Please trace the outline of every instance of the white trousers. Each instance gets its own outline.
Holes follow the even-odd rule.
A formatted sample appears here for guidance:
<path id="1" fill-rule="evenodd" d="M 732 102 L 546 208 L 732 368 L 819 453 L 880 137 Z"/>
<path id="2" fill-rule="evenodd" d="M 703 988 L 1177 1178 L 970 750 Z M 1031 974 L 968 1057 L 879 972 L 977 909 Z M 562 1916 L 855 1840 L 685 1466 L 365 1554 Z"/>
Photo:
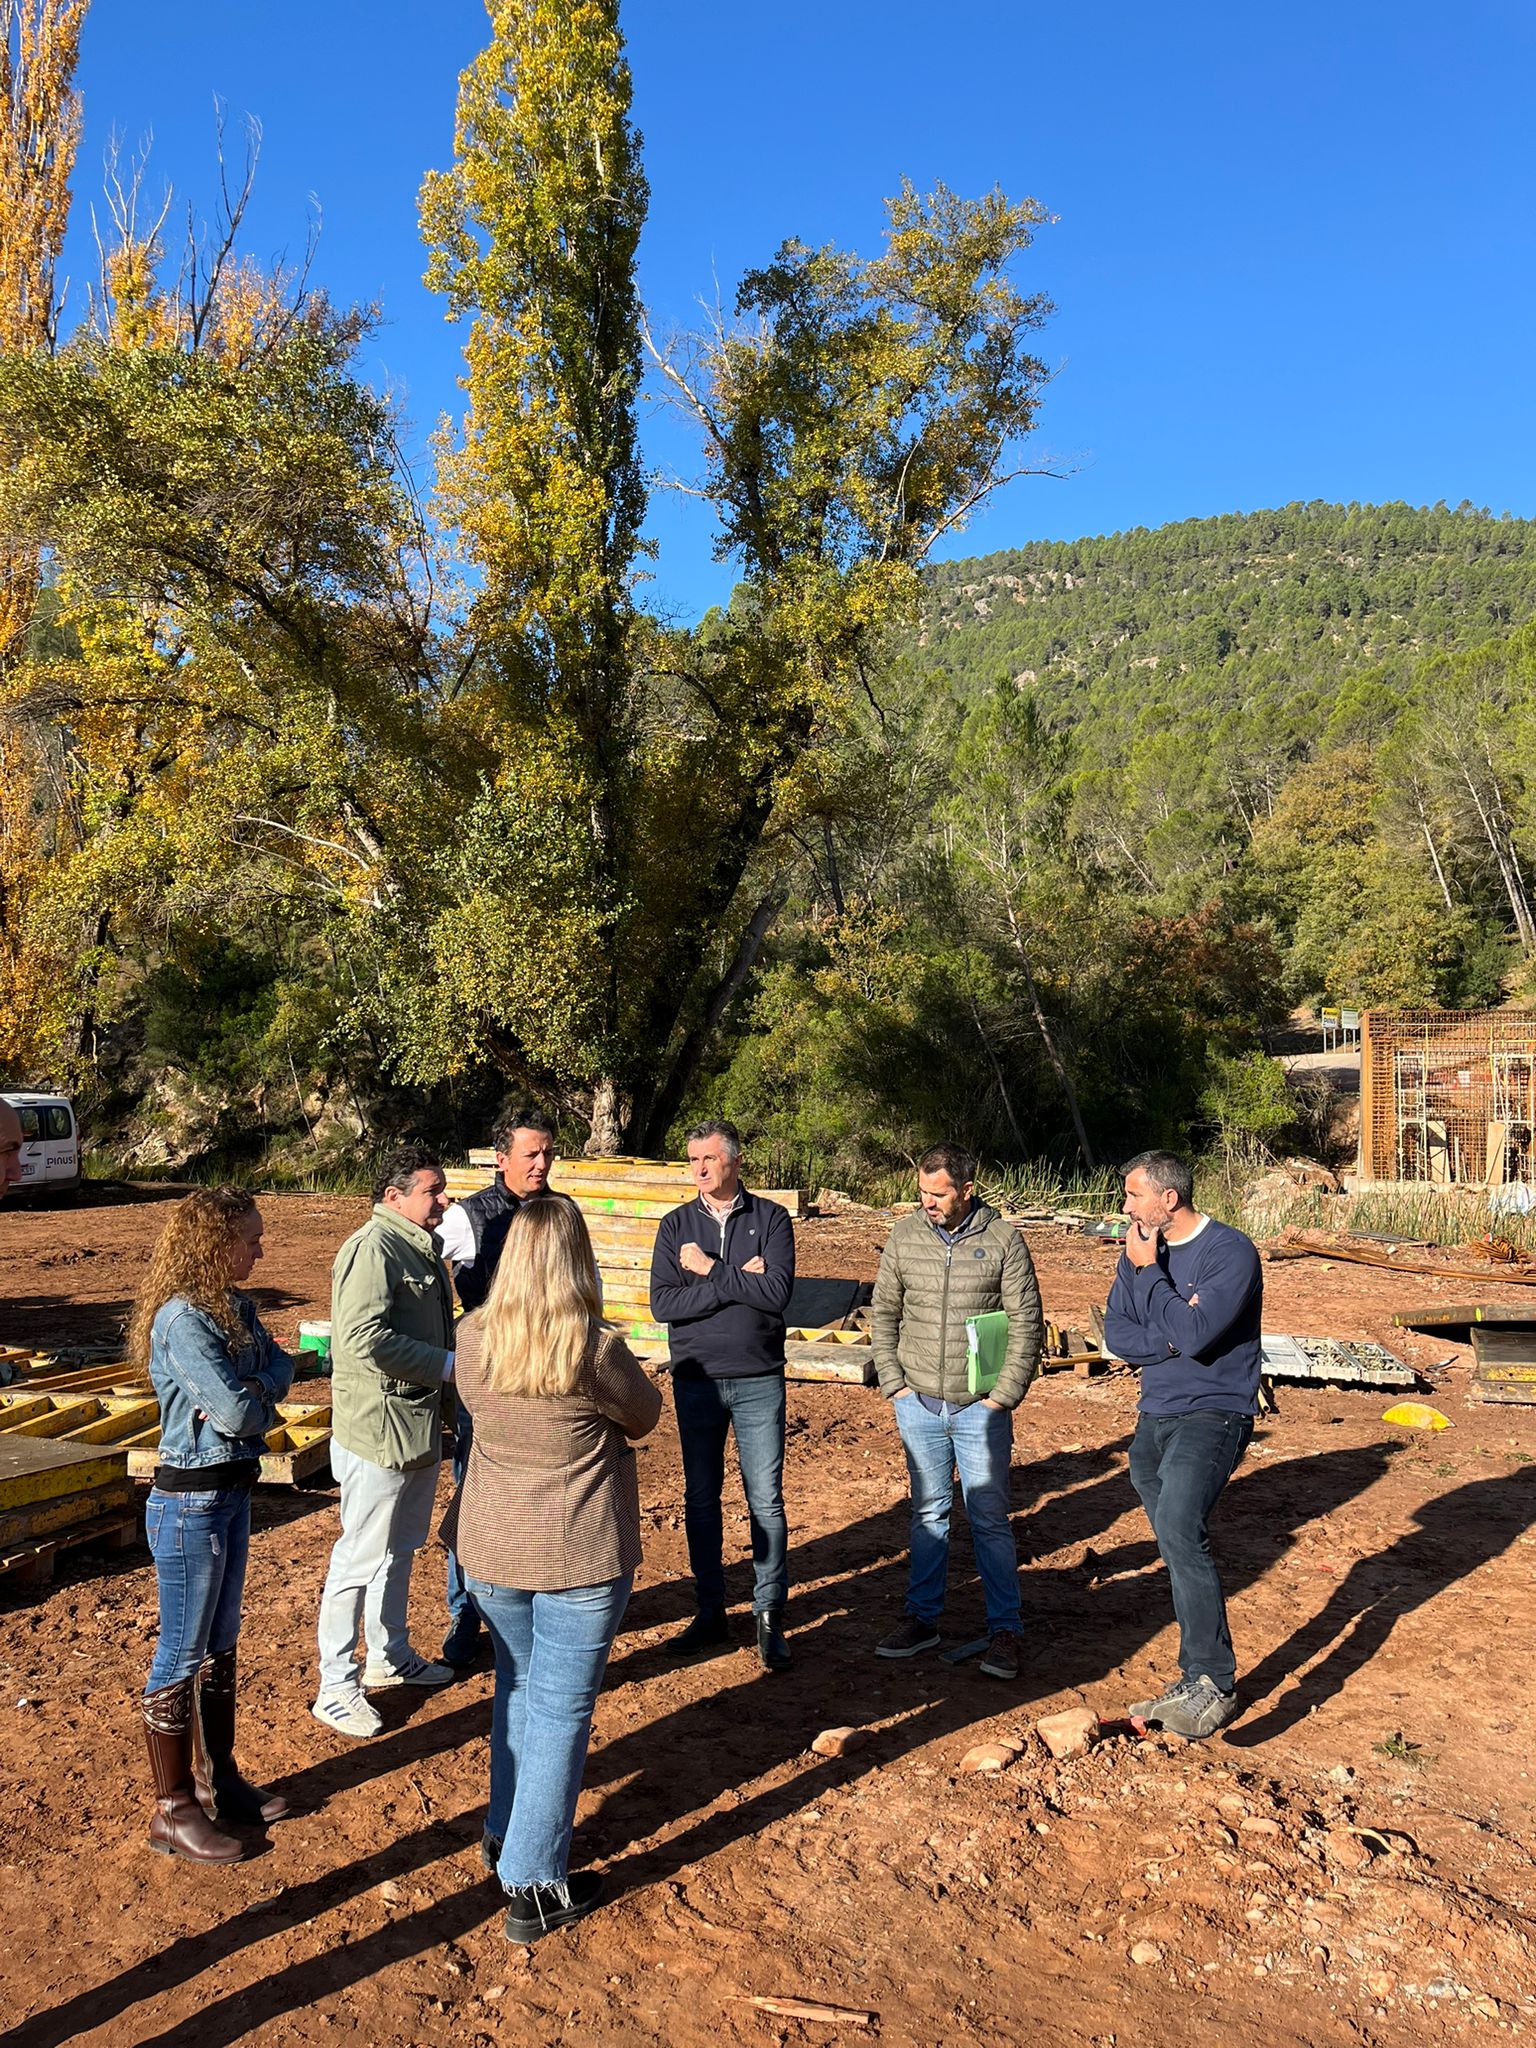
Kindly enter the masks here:
<path id="1" fill-rule="evenodd" d="M 354 1689 L 360 1683 L 355 1660 L 361 1626 L 372 1662 L 400 1669 L 411 1657 L 406 1613 L 412 1560 L 429 1535 L 438 1469 L 436 1463 L 407 1472 L 382 1467 L 351 1452 L 333 1439 L 330 1462 L 340 1485 L 341 1534 L 333 1550 L 320 1604 L 318 1631 L 321 1697 Z"/>

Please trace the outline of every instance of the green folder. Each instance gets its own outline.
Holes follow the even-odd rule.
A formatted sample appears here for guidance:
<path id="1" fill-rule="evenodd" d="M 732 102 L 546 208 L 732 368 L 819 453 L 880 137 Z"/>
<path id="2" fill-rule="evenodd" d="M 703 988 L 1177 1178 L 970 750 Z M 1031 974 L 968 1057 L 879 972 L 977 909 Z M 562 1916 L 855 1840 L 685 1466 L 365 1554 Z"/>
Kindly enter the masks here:
<path id="1" fill-rule="evenodd" d="M 989 1394 L 998 1380 L 1006 1354 L 1009 1331 L 1009 1316 L 1003 1310 L 967 1318 L 965 1325 L 968 1349 L 968 1391 L 973 1395 Z"/>

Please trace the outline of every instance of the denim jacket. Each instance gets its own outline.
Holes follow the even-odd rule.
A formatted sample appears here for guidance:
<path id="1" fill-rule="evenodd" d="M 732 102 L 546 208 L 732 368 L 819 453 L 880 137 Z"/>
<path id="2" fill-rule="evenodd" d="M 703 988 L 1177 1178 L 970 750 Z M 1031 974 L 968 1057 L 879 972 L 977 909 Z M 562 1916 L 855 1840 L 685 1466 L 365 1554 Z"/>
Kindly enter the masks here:
<path id="1" fill-rule="evenodd" d="M 275 1404 L 288 1390 L 293 1377 L 293 1361 L 279 1348 L 261 1322 L 249 1297 L 237 1291 L 232 1298 L 252 1344 L 235 1359 L 227 1337 L 210 1316 L 178 1295 L 161 1306 L 152 1325 L 149 1371 L 161 1412 L 160 1461 L 167 1466 L 184 1471 L 262 1455 L 265 1433 L 277 1423 Z M 241 1382 L 255 1382 L 259 1393 Z"/>

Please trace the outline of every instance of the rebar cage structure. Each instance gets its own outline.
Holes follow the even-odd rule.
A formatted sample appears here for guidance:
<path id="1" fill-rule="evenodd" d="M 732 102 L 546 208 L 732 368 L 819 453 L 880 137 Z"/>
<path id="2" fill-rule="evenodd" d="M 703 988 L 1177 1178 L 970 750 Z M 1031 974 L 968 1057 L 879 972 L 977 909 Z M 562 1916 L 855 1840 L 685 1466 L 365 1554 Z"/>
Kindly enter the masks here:
<path id="1" fill-rule="evenodd" d="M 1506 1184 L 1536 1185 L 1536 1010 L 1511 1008 L 1479 1011 L 1365 1011 L 1362 1021 L 1361 1084 L 1361 1174 L 1368 1179 L 1492 1189 Z"/>

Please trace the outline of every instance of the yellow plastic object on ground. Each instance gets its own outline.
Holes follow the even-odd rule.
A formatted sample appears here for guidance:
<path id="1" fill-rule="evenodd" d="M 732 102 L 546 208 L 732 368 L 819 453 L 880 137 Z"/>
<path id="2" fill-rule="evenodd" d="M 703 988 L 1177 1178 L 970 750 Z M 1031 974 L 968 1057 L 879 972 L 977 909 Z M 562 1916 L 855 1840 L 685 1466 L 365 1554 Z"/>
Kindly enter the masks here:
<path id="1" fill-rule="evenodd" d="M 1411 1428 L 1442 1430 L 1454 1426 L 1448 1417 L 1433 1407 L 1417 1402 L 1402 1402 L 1387 1410 L 1381 1419 L 1385 1422 Z"/>

